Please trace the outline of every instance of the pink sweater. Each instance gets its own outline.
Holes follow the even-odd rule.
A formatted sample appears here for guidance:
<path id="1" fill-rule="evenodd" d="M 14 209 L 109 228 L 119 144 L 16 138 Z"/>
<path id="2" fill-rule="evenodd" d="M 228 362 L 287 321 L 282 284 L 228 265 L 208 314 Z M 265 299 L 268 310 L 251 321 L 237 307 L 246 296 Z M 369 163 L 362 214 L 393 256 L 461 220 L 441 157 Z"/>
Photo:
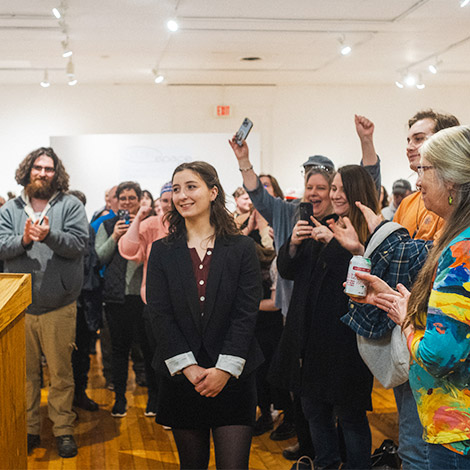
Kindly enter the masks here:
<path id="1" fill-rule="evenodd" d="M 141 222 L 139 229 L 139 241 L 130 240 L 127 232 L 124 236 L 122 236 L 118 243 L 119 252 L 125 259 L 144 264 L 143 275 L 141 289 L 141 298 L 146 304 L 146 281 L 148 260 L 153 242 L 166 236 L 167 232 L 162 220 L 162 216 L 151 216 Z"/>

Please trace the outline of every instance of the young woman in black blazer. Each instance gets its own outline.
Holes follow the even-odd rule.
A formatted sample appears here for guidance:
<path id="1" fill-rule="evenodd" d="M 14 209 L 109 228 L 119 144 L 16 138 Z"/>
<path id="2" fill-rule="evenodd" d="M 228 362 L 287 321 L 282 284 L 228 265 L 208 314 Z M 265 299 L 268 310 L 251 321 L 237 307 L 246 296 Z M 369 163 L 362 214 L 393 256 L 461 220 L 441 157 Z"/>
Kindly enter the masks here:
<path id="1" fill-rule="evenodd" d="M 253 334 L 262 290 L 259 267 L 252 239 L 240 235 L 232 217 L 225 207 L 225 196 L 215 169 L 206 162 L 192 162 L 179 165 L 173 173 L 172 210 L 168 213 L 169 235 L 164 239 L 154 242 L 149 259 L 147 281 L 147 298 L 153 329 L 157 344 L 153 365 L 161 377 L 156 419 L 158 423 L 171 426 L 179 454 L 181 468 L 208 468 L 211 430 L 213 435 L 217 468 L 248 468 L 252 431 L 256 410 L 255 370 L 264 359 Z"/>

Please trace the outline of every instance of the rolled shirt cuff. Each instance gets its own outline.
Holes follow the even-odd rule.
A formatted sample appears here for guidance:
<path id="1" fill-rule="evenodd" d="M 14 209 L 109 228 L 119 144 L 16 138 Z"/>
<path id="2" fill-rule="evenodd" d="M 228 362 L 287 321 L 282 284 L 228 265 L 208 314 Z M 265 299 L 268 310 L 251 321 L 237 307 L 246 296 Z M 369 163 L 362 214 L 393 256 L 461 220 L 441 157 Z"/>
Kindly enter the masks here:
<path id="1" fill-rule="evenodd" d="M 190 350 L 189 352 L 183 353 L 173 357 L 166 360 L 165 359 L 165 363 L 172 377 L 173 376 L 182 372 L 183 369 L 191 365 L 197 365 L 197 362 L 193 353 Z"/>
<path id="2" fill-rule="evenodd" d="M 216 368 L 227 372 L 233 376 L 238 379 L 241 374 L 242 374 L 246 360 L 240 357 L 230 355 L 226 355 L 220 354 L 217 362 L 215 366 Z"/>

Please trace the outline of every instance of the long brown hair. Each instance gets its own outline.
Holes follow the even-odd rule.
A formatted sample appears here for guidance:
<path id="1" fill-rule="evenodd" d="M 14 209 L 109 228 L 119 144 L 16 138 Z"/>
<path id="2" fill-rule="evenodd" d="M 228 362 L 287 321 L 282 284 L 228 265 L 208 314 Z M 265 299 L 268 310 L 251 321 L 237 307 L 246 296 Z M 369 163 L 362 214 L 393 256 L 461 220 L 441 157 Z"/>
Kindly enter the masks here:
<path id="1" fill-rule="evenodd" d="M 379 211 L 379 206 L 377 190 L 374 181 L 368 172 L 362 167 L 358 165 L 347 165 L 338 169 L 338 172 L 341 176 L 344 192 L 350 206 L 348 216 L 359 237 L 362 244 L 364 244 L 369 235 L 367 223 L 360 209 L 356 206 L 355 202 L 358 201 L 367 206 L 377 214 Z"/>
<path id="2" fill-rule="evenodd" d="M 426 323 L 428 302 L 439 258 L 446 247 L 457 235 L 470 226 L 470 126 L 456 126 L 439 131 L 426 141 L 420 149 L 420 153 L 434 168 L 439 181 L 443 184 L 448 183 L 453 183 L 454 187 L 450 195 L 454 199 L 450 203 L 455 206 L 449 218 L 445 224 L 441 235 L 431 250 L 425 263 L 413 285 L 408 303 L 407 318 L 403 327 L 412 324 L 417 329 L 425 329 Z"/>
<path id="3" fill-rule="evenodd" d="M 187 169 L 197 174 L 204 182 L 209 189 L 217 187 L 218 191 L 216 199 L 211 203 L 210 218 L 210 224 L 215 228 L 215 238 L 241 234 L 231 213 L 227 210 L 225 193 L 220 182 L 217 172 L 213 166 L 206 162 L 200 161 L 196 161 L 181 164 L 174 170 L 172 177 L 172 182 L 176 174 Z M 186 236 L 185 220 L 176 209 L 172 201 L 171 208 L 165 216 L 165 220 L 168 221 L 169 229 L 168 228 L 169 235 L 167 241 L 171 241 Z"/>
<path id="4" fill-rule="evenodd" d="M 61 161 L 52 148 L 41 147 L 27 155 L 20 164 L 16 171 L 15 178 L 18 184 L 26 187 L 30 182 L 30 176 L 32 167 L 38 158 L 44 155 L 53 159 L 55 172 L 52 181 L 53 190 L 66 192 L 69 188 L 69 176 L 64 167 Z"/>
<path id="5" fill-rule="evenodd" d="M 276 178 L 273 176 L 269 174 L 261 174 L 260 173 L 259 178 L 264 177 L 266 177 L 270 179 L 271 184 L 273 188 L 274 196 L 279 198 L 284 199 L 284 194 Z"/>

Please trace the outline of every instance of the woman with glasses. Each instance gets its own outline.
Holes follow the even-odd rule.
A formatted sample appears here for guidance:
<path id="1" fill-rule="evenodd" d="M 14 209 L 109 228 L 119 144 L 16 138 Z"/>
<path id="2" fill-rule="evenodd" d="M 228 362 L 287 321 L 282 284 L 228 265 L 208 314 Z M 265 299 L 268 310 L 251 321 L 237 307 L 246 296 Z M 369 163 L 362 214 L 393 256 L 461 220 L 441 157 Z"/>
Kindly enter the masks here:
<path id="1" fill-rule="evenodd" d="M 421 159 L 417 169 L 419 177 L 417 183 L 421 190 L 424 205 L 445 220 L 441 235 L 434 245 L 410 292 L 402 285 L 398 283 L 396 292 L 379 278 L 371 275 L 358 275 L 368 283 L 368 292 L 364 302 L 372 304 L 387 312 L 389 317 L 401 327 L 407 339 L 411 360 L 409 379 L 424 430 L 423 438 L 429 443 L 430 469 L 470 469 L 470 319 L 470 128 L 466 126 L 456 126 L 440 131 L 426 141 L 420 149 Z M 373 229 L 377 222 L 371 214 L 365 211 L 370 220 L 369 227 Z M 406 240 L 407 244 L 416 244 L 416 240 Z"/>
<path id="2" fill-rule="evenodd" d="M 127 232 L 139 209 L 142 191 L 138 183 L 129 181 L 121 183 L 117 188 L 116 193 L 118 200 L 118 214 L 114 217 L 103 222 L 100 227 L 96 236 L 95 247 L 101 264 L 105 266 L 104 275 L 103 297 L 105 312 L 110 331 L 112 346 L 111 360 L 112 364 L 112 377 L 115 394 L 115 402 L 111 412 L 112 417 L 124 417 L 127 413 L 127 401 L 125 396 L 128 374 L 129 353 L 134 338 L 137 338 L 142 350 L 146 375 L 153 374 L 151 364 L 152 354 L 149 348 L 142 316 L 144 304 L 140 296 L 140 288 L 142 281 L 142 264 L 127 260 L 121 256 L 118 250 L 118 243 L 121 237 Z M 151 386 L 155 381 L 147 380 L 149 386 L 148 395 L 150 401 L 155 394 Z"/>

